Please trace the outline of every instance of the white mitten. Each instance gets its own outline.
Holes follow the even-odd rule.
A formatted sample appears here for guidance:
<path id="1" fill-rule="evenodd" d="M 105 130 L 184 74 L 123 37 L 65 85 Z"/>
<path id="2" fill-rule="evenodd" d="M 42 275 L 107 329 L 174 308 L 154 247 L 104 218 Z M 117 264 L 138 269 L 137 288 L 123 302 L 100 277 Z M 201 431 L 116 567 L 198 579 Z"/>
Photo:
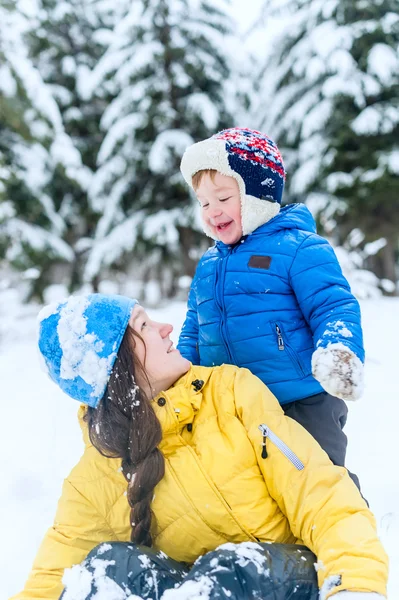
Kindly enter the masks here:
<path id="1" fill-rule="evenodd" d="M 363 386 L 364 368 L 362 363 L 358 357 L 347 347 L 341 343 L 332 343 L 324 348 L 319 348 L 312 354 L 312 373 L 326 391 L 330 394 L 345 400 L 356 400 L 360 398 L 363 392 Z"/>
<path id="2" fill-rule="evenodd" d="M 346 591 L 342 591 L 330 597 L 333 600 L 386 600 L 385 596 L 374 592 L 362 592 Z"/>

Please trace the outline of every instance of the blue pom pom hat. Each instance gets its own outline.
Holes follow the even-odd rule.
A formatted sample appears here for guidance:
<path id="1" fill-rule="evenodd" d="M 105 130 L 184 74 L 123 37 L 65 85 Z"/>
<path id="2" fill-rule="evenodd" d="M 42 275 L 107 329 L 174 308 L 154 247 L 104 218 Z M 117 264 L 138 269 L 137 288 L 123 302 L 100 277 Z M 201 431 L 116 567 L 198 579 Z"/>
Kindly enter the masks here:
<path id="1" fill-rule="evenodd" d="M 286 174 L 282 158 L 276 144 L 267 136 L 260 132 L 244 128 L 232 128 L 224 130 L 205 140 L 189 146 L 184 153 L 181 163 L 181 172 L 188 185 L 193 188 L 192 178 L 199 171 L 207 169 L 214 169 L 224 175 L 232 177 L 238 182 L 241 200 L 241 211 L 243 235 L 249 234 L 278 214 L 280 207 Z M 205 234 L 215 239 L 210 230 L 204 225 Z"/>
<path id="2" fill-rule="evenodd" d="M 79 296 L 72 296 L 60 303 L 44 307 L 38 315 L 39 333 L 38 346 L 47 374 L 64 392 L 73 398 L 92 407 L 96 407 L 103 396 L 123 337 L 128 325 L 131 314 L 137 300 L 117 295 L 90 294 Z"/>

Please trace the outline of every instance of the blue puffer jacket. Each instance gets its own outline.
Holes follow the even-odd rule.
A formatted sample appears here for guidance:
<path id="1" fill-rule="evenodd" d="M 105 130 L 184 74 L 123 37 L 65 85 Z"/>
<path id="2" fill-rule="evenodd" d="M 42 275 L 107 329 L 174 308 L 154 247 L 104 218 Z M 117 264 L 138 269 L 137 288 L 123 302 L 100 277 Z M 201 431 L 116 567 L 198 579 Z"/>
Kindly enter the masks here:
<path id="1" fill-rule="evenodd" d="M 204 254 L 198 265 L 189 295 L 187 316 L 181 332 L 178 347 L 182 355 L 195 364 L 210 366 L 228 363 L 248 368 L 268 386 L 282 404 L 320 393 L 323 389 L 311 374 L 311 356 L 316 348 L 340 342 L 353 351 L 364 363 L 364 355 L 359 304 L 352 294 L 332 248 L 326 240 L 317 235 L 314 219 L 308 209 L 302 204 L 292 204 L 282 208 L 278 215 L 233 246 L 218 242 Z"/>

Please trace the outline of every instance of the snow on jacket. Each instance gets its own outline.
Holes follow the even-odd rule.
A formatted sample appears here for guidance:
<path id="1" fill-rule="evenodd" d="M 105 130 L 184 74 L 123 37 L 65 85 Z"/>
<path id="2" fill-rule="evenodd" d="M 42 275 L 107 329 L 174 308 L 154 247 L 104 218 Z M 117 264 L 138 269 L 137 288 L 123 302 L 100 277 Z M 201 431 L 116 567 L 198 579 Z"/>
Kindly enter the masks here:
<path id="1" fill-rule="evenodd" d="M 326 240 L 316 234 L 315 222 L 308 209 L 302 204 L 294 204 L 282 208 L 278 215 L 233 246 L 218 242 L 204 254 L 198 265 L 189 295 L 187 316 L 180 335 L 178 350 L 195 365 L 214 366 L 226 363 L 248 368 L 268 386 L 282 404 L 320 393 L 323 389 L 312 375 L 311 356 L 316 348 L 325 347 L 332 343 L 343 343 L 364 363 L 364 355 L 359 304 L 352 294 L 332 248 Z"/>
<path id="2" fill-rule="evenodd" d="M 387 558 L 376 534 L 375 520 L 344 468 L 334 466 L 313 438 L 296 422 L 286 417 L 275 398 L 259 379 L 246 370 L 227 365 L 215 368 L 194 367 L 171 388 L 154 399 L 153 406 L 164 432 L 160 448 L 165 456 L 166 474 L 155 489 L 152 507 L 155 517 L 153 534 L 155 547 L 176 560 L 191 563 L 199 556 L 227 542 L 239 543 L 245 541 L 293 543 L 300 540 L 318 556 L 318 580 L 320 588 L 327 580 L 328 597 L 342 590 L 370 591 L 386 595 Z M 82 561 L 93 547 L 104 541 L 130 541 L 129 507 L 125 493 L 126 483 L 120 469 L 120 460 L 103 458 L 86 440 L 86 449 L 80 461 L 65 481 L 54 524 L 49 530 L 40 548 L 24 591 L 13 600 L 58 599 L 62 589 L 61 577 L 64 569 Z M 266 443 L 266 459 L 262 443 Z M 157 404 L 161 397 L 167 401 Z"/>

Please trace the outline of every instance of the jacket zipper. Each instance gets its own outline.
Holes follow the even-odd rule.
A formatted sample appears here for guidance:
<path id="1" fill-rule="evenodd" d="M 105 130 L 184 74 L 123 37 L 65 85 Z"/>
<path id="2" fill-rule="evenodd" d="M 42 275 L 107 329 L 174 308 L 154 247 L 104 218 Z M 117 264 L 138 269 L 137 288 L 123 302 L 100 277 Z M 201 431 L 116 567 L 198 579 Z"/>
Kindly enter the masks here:
<path id="1" fill-rule="evenodd" d="M 283 351 L 285 348 L 284 342 L 280 328 L 277 323 L 275 326 L 277 334 L 278 342 L 278 349 L 279 351 Z"/>
<path id="2" fill-rule="evenodd" d="M 218 266 L 217 272 L 216 293 L 216 303 L 219 309 L 221 316 L 219 328 L 220 328 L 220 335 L 226 349 L 227 354 L 229 358 L 229 362 L 232 364 L 237 364 L 231 350 L 231 346 L 230 342 L 226 328 L 226 319 L 223 294 L 221 296 L 219 292 L 224 289 L 224 283 L 226 267 L 227 265 L 228 255 L 220 259 Z"/>
<path id="3" fill-rule="evenodd" d="M 258 426 L 261 432 L 263 437 L 262 446 L 262 458 L 267 458 L 266 439 L 267 438 L 271 439 L 270 440 L 284 455 L 293 465 L 297 470 L 303 470 L 305 465 L 303 463 L 295 453 L 275 434 L 264 423 Z"/>
<path id="4" fill-rule="evenodd" d="M 295 362 L 300 374 L 305 377 L 305 373 L 303 368 L 296 353 L 287 342 L 284 341 L 283 334 L 280 327 L 276 322 L 275 327 L 277 336 L 278 348 L 279 351 L 283 351 L 287 350 L 288 353 L 292 361 Z"/>

